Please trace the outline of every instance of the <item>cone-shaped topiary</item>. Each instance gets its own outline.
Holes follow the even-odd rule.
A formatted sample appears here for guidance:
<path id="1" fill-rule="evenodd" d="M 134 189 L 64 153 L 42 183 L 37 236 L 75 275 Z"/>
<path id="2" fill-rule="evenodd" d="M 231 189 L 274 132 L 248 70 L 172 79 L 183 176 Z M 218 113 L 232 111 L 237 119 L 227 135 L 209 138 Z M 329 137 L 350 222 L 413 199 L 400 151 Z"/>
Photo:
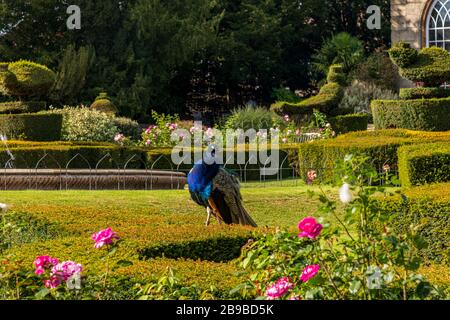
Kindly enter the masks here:
<path id="1" fill-rule="evenodd" d="M 23 100 L 30 97 L 42 97 L 47 95 L 55 80 L 55 73 L 45 66 L 30 61 L 20 60 L 20 61 L 9 63 L 0 63 L 0 89 L 4 94 L 21 98 Z"/>
<path id="2" fill-rule="evenodd" d="M 91 109 L 92 108 L 101 112 L 108 113 L 117 114 L 118 110 L 116 106 L 111 102 L 111 100 L 106 92 L 103 92 L 99 94 L 99 95 L 91 105 Z"/>

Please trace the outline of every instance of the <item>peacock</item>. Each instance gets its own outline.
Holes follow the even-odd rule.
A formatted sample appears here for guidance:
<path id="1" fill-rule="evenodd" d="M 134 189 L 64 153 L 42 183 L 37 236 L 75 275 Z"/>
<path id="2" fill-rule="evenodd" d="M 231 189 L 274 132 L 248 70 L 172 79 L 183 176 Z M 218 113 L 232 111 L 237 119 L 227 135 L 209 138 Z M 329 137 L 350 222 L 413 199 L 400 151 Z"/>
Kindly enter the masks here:
<path id="1" fill-rule="evenodd" d="M 193 201 L 206 208 L 207 212 L 206 226 L 210 225 L 211 216 L 215 217 L 219 223 L 247 225 L 257 227 L 257 225 L 243 206 L 239 180 L 224 168 L 216 163 L 208 164 L 204 161 L 200 161 L 194 165 L 187 177 L 188 188 Z"/>

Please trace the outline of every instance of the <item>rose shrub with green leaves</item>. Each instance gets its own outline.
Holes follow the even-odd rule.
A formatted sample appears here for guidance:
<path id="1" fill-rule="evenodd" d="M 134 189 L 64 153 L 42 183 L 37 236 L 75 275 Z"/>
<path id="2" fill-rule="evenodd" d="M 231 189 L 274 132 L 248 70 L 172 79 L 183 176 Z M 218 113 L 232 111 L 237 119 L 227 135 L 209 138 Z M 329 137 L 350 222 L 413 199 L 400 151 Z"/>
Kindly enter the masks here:
<path id="1" fill-rule="evenodd" d="M 377 172 L 371 165 L 369 157 L 348 155 L 336 165 L 342 186 L 339 197 L 346 206 L 343 212 L 337 212 L 337 203 L 324 192 L 317 196 L 322 204 L 318 211 L 334 217 L 339 225 L 332 225 L 325 219 L 317 221 L 311 217 L 302 220 L 299 225 L 300 233 L 296 234 L 283 230 L 267 235 L 248 245 L 243 251 L 240 262 L 242 268 L 252 273 L 248 282 L 239 285 L 234 291 L 239 293 L 244 297 L 258 296 L 262 299 L 287 299 L 291 300 L 306 299 L 380 299 L 384 300 L 433 299 L 444 298 L 450 292 L 432 285 L 417 271 L 423 260 L 418 254 L 419 250 L 427 246 L 426 240 L 418 234 L 419 225 L 413 225 L 402 234 L 395 233 L 390 229 L 389 215 L 381 215 L 374 194 L 387 194 L 385 187 L 369 185 L 379 179 Z M 392 177 L 390 182 L 395 183 L 396 178 Z M 379 226 L 374 228 L 374 221 Z"/>

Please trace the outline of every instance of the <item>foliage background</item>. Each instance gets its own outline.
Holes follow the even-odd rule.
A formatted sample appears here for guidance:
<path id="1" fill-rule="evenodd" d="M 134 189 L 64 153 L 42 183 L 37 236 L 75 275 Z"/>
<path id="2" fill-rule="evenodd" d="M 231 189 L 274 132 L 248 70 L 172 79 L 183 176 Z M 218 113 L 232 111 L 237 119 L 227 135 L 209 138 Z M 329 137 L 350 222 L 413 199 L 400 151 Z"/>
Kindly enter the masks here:
<path id="1" fill-rule="evenodd" d="M 54 104 L 89 104 L 100 91 L 114 93 L 114 103 L 119 107 L 121 114 L 143 120 L 149 116 L 151 108 L 160 112 L 185 114 L 187 105 L 197 106 L 198 101 L 210 101 L 227 111 L 252 99 L 261 104 L 269 104 L 272 90 L 282 85 L 297 89 L 308 89 L 311 85 L 311 58 L 327 37 L 345 31 L 362 40 L 366 51 L 389 45 L 390 32 L 389 1 L 383 0 L 319 0 L 269 0 L 265 1 L 247 0 L 175 0 L 171 1 L 153 0 L 132 0 L 128 1 L 110 0 L 89 1 L 43 0 L 3 0 L 0 4 L 0 61 L 28 59 L 47 65 L 58 73 L 58 82 L 52 95 Z M 368 30 L 366 26 L 366 8 L 373 4 L 381 6 L 383 15 L 381 30 Z M 68 30 L 66 26 L 67 7 L 72 4 L 80 5 L 82 16 L 82 30 Z"/>

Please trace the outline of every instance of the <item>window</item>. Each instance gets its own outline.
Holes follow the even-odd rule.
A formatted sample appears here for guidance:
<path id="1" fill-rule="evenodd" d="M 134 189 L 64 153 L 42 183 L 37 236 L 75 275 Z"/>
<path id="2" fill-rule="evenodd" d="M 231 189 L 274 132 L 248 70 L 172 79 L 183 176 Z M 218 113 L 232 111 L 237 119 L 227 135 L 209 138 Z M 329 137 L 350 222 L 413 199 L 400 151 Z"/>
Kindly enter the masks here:
<path id="1" fill-rule="evenodd" d="M 427 46 L 437 46 L 445 49 L 450 52 L 450 0 L 436 0 L 432 6 L 428 15 L 427 24 Z"/>

